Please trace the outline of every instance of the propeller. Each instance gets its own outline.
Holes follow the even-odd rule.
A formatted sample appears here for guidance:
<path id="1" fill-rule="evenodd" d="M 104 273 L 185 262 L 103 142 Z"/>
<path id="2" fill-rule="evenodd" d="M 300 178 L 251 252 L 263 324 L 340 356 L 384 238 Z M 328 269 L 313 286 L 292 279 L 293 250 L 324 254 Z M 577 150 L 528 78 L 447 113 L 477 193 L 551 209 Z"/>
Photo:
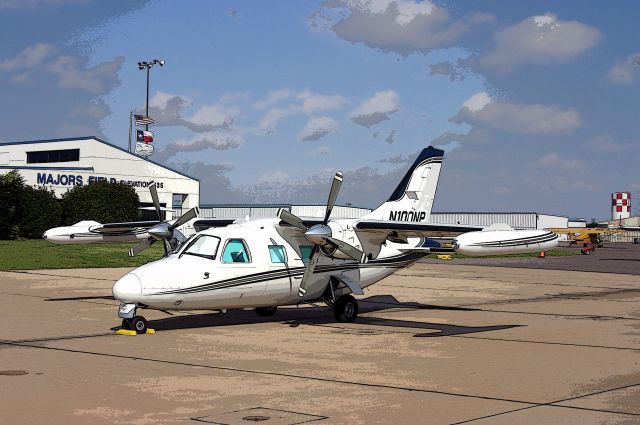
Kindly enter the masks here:
<path id="1" fill-rule="evenodd" d="M 339 250 L 348 256 L 359 262 L 364 263 L 367 259 L 365 253 L 357 248 L 341 240 L 332 237 L 332 230 L 328 223 L 343 180 L 343 173 L 337 172 L 334 177 L 331 187 L 323 222 L 310 227 L 305 224 L 302 219 L 284 209 L 280 209 L 278 213 L 279 218 L 289 224 L 304 231 L 306 237 L 313 245 L 313 247 L 299 289 L 298 297 L 304 297 L 318 260 L 319 254 L 322 248 L 327 249 Z"/>
<path id="2" fill-rule="evenodd" d="M 157 241 L 162 241 L 166 256 L 179 243 L 184 242 L 186 239 L 182 233 L 176 229 L 192 219 L 198 217 L 199 213 L 199 208 L 195 207 L 189 210 L 184 214 L 172 223 L 169 221 L 161 221 L 161 211 L 156 184 L 154 181 L 149 187 L 154 206 L 159 218 L 159 223 L 148 229 L 149 238 L 138 243 L 129 250 L 129 256 L 135 256 L 146 249 Z"/>

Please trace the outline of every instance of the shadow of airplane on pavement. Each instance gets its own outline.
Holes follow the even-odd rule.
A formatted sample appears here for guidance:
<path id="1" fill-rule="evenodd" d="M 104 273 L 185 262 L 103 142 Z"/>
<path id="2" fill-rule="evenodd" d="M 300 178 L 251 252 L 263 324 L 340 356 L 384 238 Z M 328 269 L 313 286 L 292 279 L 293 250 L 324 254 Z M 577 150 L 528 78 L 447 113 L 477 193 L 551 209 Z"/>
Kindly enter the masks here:
<path id="1" fill-rule="evenodd" d="M 337 323 L 328 309 L 317 307 L 293 308 L 280 308 L 273 317 L 258 317 L 253 310 L 233 310 L 224 314 L 218 313 L 210 313 L 178 315 L 156 320 L 149 321 L 149 326 L 159 331 L 209 327 L 219 327 L 263 323 L 282 323 L 291 327 L 296 327 L 300 325 L 325 325 L 351 332 L 371 333 L 371 329 L 362 329 L 361 325 L 368 325 L 372 327 L 388 327 L 400 329 L 431 331 L 424 333 L 416 333 L 413 337 L 441 337 L 499 330 L 517 327 L 521 325 L 466 326 L 383 318 L 367 315 L 375 312 L 391 310 L 411 310 L 422 309 L 431 310 L 474 311 L 478 309 L 440 306 L 416 303 L 403 303 L 396 300 L 392 295 L 370 297 L 359 300 L 360 308 L 360 315 L 355 323 Z"/>

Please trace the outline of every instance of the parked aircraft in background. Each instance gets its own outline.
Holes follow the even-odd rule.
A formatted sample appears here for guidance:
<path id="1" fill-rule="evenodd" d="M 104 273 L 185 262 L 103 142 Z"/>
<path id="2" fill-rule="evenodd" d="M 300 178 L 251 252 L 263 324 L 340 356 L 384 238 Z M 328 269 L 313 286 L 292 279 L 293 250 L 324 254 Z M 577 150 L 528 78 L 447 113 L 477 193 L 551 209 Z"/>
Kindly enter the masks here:
<path id="1" fill-rule="evenodd" d="M 198 219 L 199 207 L 194 207 L 177 219 L 169 220 L 156 220 L 102 224 L 95 221 L 82 221 L 71 226 L 58 227 L 47 230 L 42 237 L 52 243 L 67 244 L 106 243 L 119 242 L 140 242 L 129 251 L 131 256 L 141 252 L 157 241 L 162 241 L 165 248 L 165 254 L 173 250 L 189 236 L 199 230 L 211 227 L 230 224 L 234 220 L 222 219 Z M 154 208 L 158 217 L 162 217 L 161 212 L 169 210 L 160 206 L 157 193 L 156 182 L 148 186 L 154 203 Z"/>
<path id="2" fill-rule="evenodd" d="M 583 254 L 590 254 L 594 251 L 596 247 L 602 247 L 602 236 L 623 232 L 629 229 L 617 228 L 548 228 L 548 230 L 557 234 L 564 234 L 568 236 L 571 243 L 582 244 L 583 248 L 590 248 L 588 249 L 583 249 Z"/>

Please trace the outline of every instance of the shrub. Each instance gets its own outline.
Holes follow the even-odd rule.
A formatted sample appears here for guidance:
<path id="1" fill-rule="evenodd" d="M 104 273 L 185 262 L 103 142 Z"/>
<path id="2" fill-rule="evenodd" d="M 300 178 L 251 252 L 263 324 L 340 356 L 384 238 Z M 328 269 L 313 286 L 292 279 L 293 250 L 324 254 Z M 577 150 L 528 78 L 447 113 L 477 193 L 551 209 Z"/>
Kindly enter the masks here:
<path id="1" fill-rule="evenodd" d="M 85 220 L 93 220 L 102 223 L 133 221 L 137 218 L 137 210 L 139 202 L 139 197 L 133 188 L 121 183 L 112 183 L 101 181 L 84 186 L 76 186 L 64 194 L 62 198 L 62 225 L 70 225 Z"/>
<path id="2" fill-rule="evenodd" d="M 30 238 L 40 238 L 46 230 L 60 225 L 62 208 L 59 200 L 55 197 L 54 192 L 42 187 L 35 188 L 26 186 L 25 189 L 25 205 L 24 214 L 20 223 L 19 233 L 21 237 Z"/>
<path id="3" fill-rule="evenodd" d="M 19 225 L 24 214 L 25 204 L 25 187 L 24 180 L 17 170 L 13 170 L 5 174 L 0 176 L 0 239 L 13 239 L 19 236 Z"/>

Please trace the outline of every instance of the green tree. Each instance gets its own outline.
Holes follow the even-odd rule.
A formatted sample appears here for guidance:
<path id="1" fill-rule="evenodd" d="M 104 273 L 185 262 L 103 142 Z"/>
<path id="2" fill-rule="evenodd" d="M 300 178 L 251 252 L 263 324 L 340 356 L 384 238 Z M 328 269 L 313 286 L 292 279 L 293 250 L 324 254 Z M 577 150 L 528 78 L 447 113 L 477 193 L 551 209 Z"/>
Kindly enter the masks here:
<path id="1" fill-rule="evenodd" d="M 3 175 L 0 175 L 0 239 L 13 239 L 19 236 L 20 224 L 25 208 L 25 185 L 24 180 L 17 170 L 13 170 Z"/>
<path id="2" fill-rule="evenodd" d="M 137 210 L 139 202 L 139 197 L 133 188 L 121 183 L 111 183 L 102 181 L 83 186 L 76 186 L 64 194 L 62 200 L 62 225 L 70 225 L 85 220 L 93 220 L 102 223 L 132 221 L 137 218 Z"/>
<path id="3" fill-rule="evenodd" d="M 50 191 L 43 187 L 35 188 L 26 186 L 25 189 L 25 207 L 20 226 L 20 236 L 27 238 L 40 238 L 47 229 L 60 226 L 62 209 L 60 201 L 56 198 L 54 192 Z"/>

